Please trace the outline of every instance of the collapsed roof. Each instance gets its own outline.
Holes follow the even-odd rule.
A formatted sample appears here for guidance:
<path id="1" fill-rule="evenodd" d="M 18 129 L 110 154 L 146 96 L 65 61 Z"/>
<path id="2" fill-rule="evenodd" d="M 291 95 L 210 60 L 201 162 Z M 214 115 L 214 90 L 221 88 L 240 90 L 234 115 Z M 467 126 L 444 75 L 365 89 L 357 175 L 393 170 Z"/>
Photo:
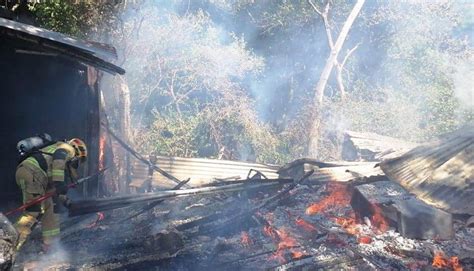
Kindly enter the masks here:
<path id="1" fill-rule="evenodd" d="M 474 126 L 469 126 L 445 136 L 431 143 L 420 146 L 397 158 L 385 161 L 381 163 L 381 167 L 385 174 L 393 181 L 397 182 L 410 192 L 415 194 L 419 198 L 428 203 L 454 214 L 467 214 L 474 215 L 474 175 Z"/>

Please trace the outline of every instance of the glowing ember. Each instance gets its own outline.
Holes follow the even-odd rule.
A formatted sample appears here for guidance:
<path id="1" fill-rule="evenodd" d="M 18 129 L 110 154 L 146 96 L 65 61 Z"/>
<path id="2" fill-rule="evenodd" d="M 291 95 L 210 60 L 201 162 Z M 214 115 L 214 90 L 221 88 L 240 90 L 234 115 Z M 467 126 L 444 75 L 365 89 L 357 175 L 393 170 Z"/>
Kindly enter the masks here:
<path id="1" fill-rule="evenodd" d="M 251 246 L 252 244 L 253 246 L 253 242 L 252 240 L 247 232 L 243 231 L 241 234 L 241 242 L 243 246 L 243 247 L 247 247 L 247 248 Z"/>
<path id="2" fill-rule="evenodd" d="M 293 249 L 299 246 L 298 241 L 294 238 L 290 236 L 288 232 L 284 229 L 274 229 L 271 225 L 264 226 L 263 231 L 265 235 L 270 237 L 277 243 L 278 243 L 277 247 L 277 251 L 268 258 L 271 260 L 275 260 L 281 263 L 286 263 L 285 255 L 285 251 L 288 250 L 291 252 L 293 260 L 304 256 L 303 252 Z"/>
<path id="3" fill-rule="evenodd" d="M 304 256 L 304 253 L 300 251 L 293 251 L 292 254 L 292 258 L 294 259 L 298 259 Z"/>
<path id="4" fill-rule="evenodd" d="M 281 229 L 283 230 L 278 230 L 276 231 L 279 237 L 280 241 L 278 245 L 278 250 L 280 250 L 294 247 L 298 245 L 298 243 L 295 238 L 290 237 L 288 233 L 285 230 Z"/>
<path id="5" fill-rule="evenodd" d="M 386 232 L 389 228 L 389 224 L 387 220 L 383 217 L 381 208 L 380 207 L 376 205 L 372 205 L 373 216 L 372 217 L 372 221 L 371 221 L 373 226 L 382 232 Z"/>
<path id="6" fill-rule="evenodd" d="M 360 236 L 358 239 L 358 243 L 363 244 L 368 244 L 372 243 L 372 238 L 368 236 Z"/>
<path id="7" fill-rule="evenodd" d="M 265 227 L 264 225 L 263 231 L 266 236 L 270 237 L 274 240 L 279 240 L 278 234 L 274 228 L 268 225 L 266 225 Z"/>
<path id="8" fill-rule="evenodd" d="M 359 229 L 357 228 L 357 224 L 355 218 L 353 217 L 334 217 L 334 221 L 341 226 L 344 230 L 350 234 L 355 235 L 359 233 Z"/>
<path id="9" fill-rule="evenodd" d="M 105 166 L 105 162 L 104 158 L 106 139 L 105 134 L 102 134 L 100 138 L 99 145 L 99 170 L 102 170 Z"/>
<path id="10" fill-rule="evenodd" d="M 323 212 L 331 208 L 345 206 L 349 205 L 351 197 L 351 195 L 348 189 L 347 185 L 339 183 L 327 183 L 326 188 L 329 193 L 329 195 L 324 198 L 320 201 L 309 206 L 306 210 L 306 214 L 313 215 L 318 213 Z"/>
<path id="11" fill-rule="evenodd" d="M 437 268 L 450 268 L 453 270 L 458 271 L 462 271 L 463 269 L 459 261 L 458 257 L 452 257 L 449 259 L 445 257 L 444 253 L 440 252 L 436 252 L 433 260 L 432 267 Z"/>
<path id="12" fill-rule="evenodd" d="M 299 219 L 296 219 L 296 224 L 302 228 L 306 231 L 311 232 L 317 232 L 317 231 L 316 227 L 306 221 L 301 218 L 297 218 Z"/>

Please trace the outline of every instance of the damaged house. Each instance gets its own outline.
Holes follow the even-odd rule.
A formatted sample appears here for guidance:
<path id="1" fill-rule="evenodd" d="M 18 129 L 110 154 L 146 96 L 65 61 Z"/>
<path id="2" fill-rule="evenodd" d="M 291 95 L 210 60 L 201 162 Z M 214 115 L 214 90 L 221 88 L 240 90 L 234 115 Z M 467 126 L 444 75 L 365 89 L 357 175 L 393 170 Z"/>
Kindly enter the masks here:
<path id="1" fill-rule="evenodd" d="M 74 39 L 65 35 L 6 19 L 0 17 L 0 69 L 2 76 L 2 97 L 1 116 L 4 124 L 1 133 L 3 141 L 2 147 L 3 158 L 0 163 L 2 178 L 2 189 L 0 193 L 2 201 L 17 200 L 20 194 L 13 176 L 17 161 L 16 143 L 23 138 L 43 133 L 48 133 L 56 139 L 63 139 L 75 137 L 83 138 L 90 148 L 90 157 L 85 175 L 97 171 L 99 154 L 98 149 L 101 117 L 100 92 L 99 86 L 102 71 L 113 74 L 119 73 L 123 74 L 124 70 L 110 62 L 116 57 L 113 48 Z M 97 185 L 96 180 L 83 187 L 82 193 L 86 196 L 96 195 Z"/>
<path id="2" fill-rule="evenodd" d="M 168 157 L 139 153 L 108 126 L 101 101 L 100 81 L 103 74 L 124 74 L 124 70 L 114 64 L 115 52 L 110 46 L 80 40 L 32 26 L 0 18 L 0 58 L 3 83 L 2 115 L 5 124 L 2 129 L 4 159 L 0 160 L 3 173 L 1 199 L 6 204 L 17 201 L 20 194 L 12 177 L 16 164 L 16 141 L 31 135 L 46 132 L 57 138 L 83 137 L 91 150 L 84 177 L 104 168 L 104 159 L 113 161 L 111 148 L 104 150 L 105 133 L 108 145 L 126 152 L 131 158 L 130 171 L 120 177 L 131 193 L 114 195 L 103 185 L 108 179 L 95 178 L 79 188 L 61 225 L 61 244 L 56 252 L 46 255 L 40 253 L 41 233 L 38 226 L 18 253 L 12 258 L 13 229 L 4 216 L 0 216 L 0 270 L 288 270 L 474 270 L 474 127 L 466 127 L 424 144 L 411 143 L 371 133 L 346 131 L 341 156 L 345 161 L 320 161 L 303 157 L 282 166 L 212 159 Z"/>
<path id="3" fill-rule="evenodd" d="M 430 143 L 421 145 L 396 158 L 373 162 L 354 161 L 322 162 L 310 159 L 297 160 L 280 168 L 275 176 L 267 169 L 268 177 L 256 170 L 241 178 L 214 178 L 189 185 L 189 180 L 177 180 L 173 190 L 163 190 L 154 182 L 154 189 L 147 193 L 101 199 L 76 201 L 70 209 L 71 218 L 65 222 L 66 231 L 62 233 L 63 249 L 59 258 L 48 259 L 46 267 L 59 269 L 90 268 L 113 270 L 159 268 L 163 270 L 303 270 L 326 269 L 391 270 L 417 270 L 425 268 L 440 268 L 448 270 L 470 270 L 473 266 L 473 246 L 474 238 L 471 206 L 473 169 L 472 151 L 474 130 L 468 127 Z M 18 267 L 28 264 L 29 258 L 37 252 L 37 246 L 31 245 L 21 252 L 17 260 Z M 200 170 L 206 172 L 212 161 L 203 162 L 207 165 Z M 31 244 L 39 241 L 33 237 Z"/>

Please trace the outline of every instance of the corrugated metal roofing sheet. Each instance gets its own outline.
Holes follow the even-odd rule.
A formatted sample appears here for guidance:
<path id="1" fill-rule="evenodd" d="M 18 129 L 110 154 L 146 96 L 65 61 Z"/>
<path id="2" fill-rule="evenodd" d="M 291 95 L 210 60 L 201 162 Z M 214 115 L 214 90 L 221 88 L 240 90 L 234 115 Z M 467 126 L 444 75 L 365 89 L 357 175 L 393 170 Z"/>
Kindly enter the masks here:
<path id="1" fill-rule="evenodd" d="M 65 56 L 93 66 L 111 73 L 125 74 L 125 70 L 111 63 L 110 61 L 117 58 L 115 51 L 110 47 L 104 46 L 100 46 L 96 43 L 79 40 L 63 34 L 26 24 L 3 18 L 0 18 L 0 34 L 6 34 L 10 37 L 24 41 L 26 43 L 34 44 L 35 49 L 46 52 Z"/>
<path id="2" fill-rule="evenodd" d="M 474 215 L 474 126 L 463 128 L 436 141 L 416 148 L 410 151 L 401 157 L 385 161 L 381 163 L 381 168 L 390 179 L 402 185 L 404 188 L 413 193 L 419 198 L 430 204 L 455 214 L 467 214 Z"/>
<path id="3" fill-rule="evenodd" d="M 159 156 L 156 165 L 179 179 L 184 180 L 191 177 L 190 185 L 197 186 L 205 184 L 216 178 L 222 178 L 235 177 L 239 179 L 245 179 L 250 169 L 255 169 L 261 172 L 269 178 L 279 178 L 276 172 L 279 167 L 256 163 L 251 163 L 235 161 L 197 158 L 189 158 L 169 157 Z M 134 159 L 133 166 L 132 186 L 139 186 L 148 176 L 148 167 L 144 164 Z M 153 175 L 153 186 L 164 186 L 172 184 L 167 178 L 156 172 Z"/>
<path id="4" fill-rule="evenodd" d="M 384 174 L 378 166 L 376 162 L 349 162 L 345 161 L 323 162 L 314 159 L 306 158 L 302 158 L 287 164 L 278 170 L 281 179 L 289 177 L 295 179 L 297 179 L 311 170 L 316 170 L 308 179 L 309 182 L 317 183 L 324 182 L 348 182 L 360 178 L 368 177 L 383 176 Z"/>
<path id="5" fill-rule="evenodd" d="M 344 131 L 344 140 L 342 153 L 343 159 L 350 160 L 355 160 L 360 159 L 372 161 L 378 161 L 398 157 L 417 146 L 418 144 L 411 142 L 401 140 L 394 138 L 373 133 L 349 131 Z"/>

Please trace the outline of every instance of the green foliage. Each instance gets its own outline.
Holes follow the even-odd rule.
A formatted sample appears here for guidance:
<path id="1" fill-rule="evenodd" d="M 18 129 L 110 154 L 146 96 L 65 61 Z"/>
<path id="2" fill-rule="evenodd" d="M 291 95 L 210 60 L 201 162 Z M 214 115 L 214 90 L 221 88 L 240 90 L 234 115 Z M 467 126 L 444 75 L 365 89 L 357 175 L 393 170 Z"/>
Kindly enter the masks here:
<path id="1" fill-rule="evenodd" d="M 40 25 L 45 28 L 74 36 L 82 37 L 89 26 L 83 20 L 87 15 L 83 13 L 88 10 L 88 4 L 82 2 L 76 6 L 65 1 L 57 0 L 51 0 L 35 4 L 31 9 L 35 15 Z"/>
<path id="2" fill-rule="evenodd" d="M 75 36 L 95 39 L 112 43 L 118 48 L 120 64 L 125 66 L 131 94 L 136 141 L 144 154 L 153 151 L 163 155 L 193 157 L 220 157 L 276 163 L 282 163 L 305 155 L 309 122 L 317 117 L 323 127 L 321 159 L 338 159 L 339 133 L 346 129 L 372 132 L 414 141 L 424 141 L 474 120 L 474 106 L 472 90 L 473 64 L 472 35 L 472 16 L 462 3 L 450 0 L 432 1 L 368 1 L 350 33 L 340 58 L 352 45 L 363 42 L 346 63 L 343 76 L 347 94 L 342 100 L 334 79 L 330 79 L 320 117 L 310 115 L 314 88 L 329 52 L 324 25 L 320 17 L 307 1 L 202 0 L 194 2 L 225 12 L 226 20 L 216 20 L 207 9 L 189 9 L 189 1 L 134 1 L 133 5 L 124 1 L 66 1 L 52 0 L 33 5 L 32 9 L 43 27 Z M 335 39 L 355 1 L 331 0 L 329 14 L 330 29 Z M 262 107 L 256 96 L 272 102 L 272 95 L 280 95 L 281 104 L 272 106 L 270 112 L 272 121 L 263 122 L 257 113 Z M 228 31 L 241 23 L 243 17 L 251 30 L 236 34 Z M 319 10 L 324 10 L 324 2 L 313 0 Z M 266 88 L 259 85 L 272 80 Z M 252 84 L 259 86 L 251 91 Z"/>

